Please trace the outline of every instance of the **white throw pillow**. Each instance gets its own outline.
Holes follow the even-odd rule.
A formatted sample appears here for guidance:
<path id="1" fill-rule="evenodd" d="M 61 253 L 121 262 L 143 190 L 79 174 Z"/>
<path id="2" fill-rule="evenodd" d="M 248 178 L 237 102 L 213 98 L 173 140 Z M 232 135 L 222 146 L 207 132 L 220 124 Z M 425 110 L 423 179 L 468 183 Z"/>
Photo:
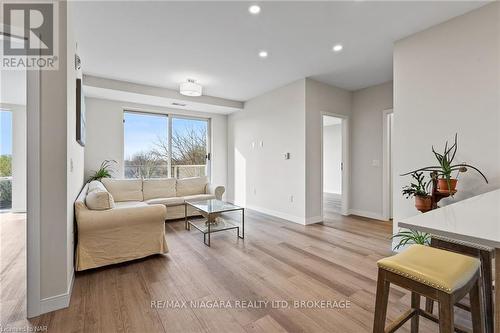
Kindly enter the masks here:
<path id="1" fill-rule="evenodd" d="M 107 192 L 106 188 L 105 187 L 101 182 L 97 180 L 94 180 L 90 182 L 88 186 L 87 194 L 94 191 L 103 191 Z"/>
<path id="2" fill-rule="evenodd" d="M 91 210 L 106 210 L 111 209 L 115 207 L 113 196 L 108 192 L 101 182 L 97 181 L 93 181 L 89 183 L 87 194 L 85 200 L 86 206 Z"/>

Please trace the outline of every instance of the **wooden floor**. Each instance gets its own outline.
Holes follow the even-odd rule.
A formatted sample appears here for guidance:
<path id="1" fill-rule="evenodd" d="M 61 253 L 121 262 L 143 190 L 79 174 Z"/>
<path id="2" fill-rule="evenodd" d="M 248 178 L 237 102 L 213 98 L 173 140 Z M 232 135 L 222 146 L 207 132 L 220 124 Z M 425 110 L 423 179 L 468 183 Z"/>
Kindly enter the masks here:
<path id="1" fill-rule="evenodd" d="M 251 211 L 247 211 L 245 240 L 237 239 L 234 231 L 221 232 L 212 236 L 212 248 L 203 245 L 201 234 L 195 230 L 185 231 L 182 221 L 166 223 L 166 231 L 170 251 L 166 256 L 159 255 L 128 263 L 77 274 L 69 308 L 46 314 L 31 320 L 23 320 L 22 300 L 13 301 L 6 313 L 2 313 L 2 325 L 15 327 L 46 326 L 49 332 L 248 332 L 371 332 L 376 281 L 376 260 L 391 254 L 389 237 L 392 229 L 391 224 L 357 217 L 343 217 L 330 213 L 323 223 L 306 227 Z M 291 305 L 287 308 L 268 307 L 239 309 L 189 308 L 190 301 L 206 304 L 210 301 L 229 301 L 236 307 L 236 301 L 254 301 L 254 305 L 264 301 L 281 301 Z M 388 316 L 392 320 L 405 310 L 410 302 L 409 294 L 398 288 L 392 288 Z M 293 301 L 312 301 L 316 300 L 350 302 L 350 308 L 323 309 L 293 306 Z M 18 288 L 11 283 L 2 284 L 2 306 L 11 293 L 7 289 L 18 295 L 25 295 L 17 289 L 25 286 L 20 279 Z M 436 325 L 421 318 L 421 332 L 438 332 Z M 188 308 L 168 308 L 163 301 L 187 302 Z M 457 321 L 469 327 L 468 314 L 459 311 Z M 13 281 L 7 275 L 11 273 L 6 264 L 2 266 L 2 281 Z M 10 243 L 8 249 L 12 251 L 23 242 Z M 2 242 L 5 234 L 13 231 L 2 228 Z M 399 331 L 409 332 L 408 323 Z M 160 306 L 151 307 L 152 301 Z"/>

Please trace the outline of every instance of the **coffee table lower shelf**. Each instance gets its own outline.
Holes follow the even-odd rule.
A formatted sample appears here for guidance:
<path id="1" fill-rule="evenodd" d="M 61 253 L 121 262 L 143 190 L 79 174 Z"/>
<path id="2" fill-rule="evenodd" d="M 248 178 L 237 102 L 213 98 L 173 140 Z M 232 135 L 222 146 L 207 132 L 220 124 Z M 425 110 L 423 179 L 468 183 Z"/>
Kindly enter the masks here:
<path id="1" fill-rule="evenodd" d="M 195 228 L 199 231 L 204 234 L 204 241 L 205 245 L 210 246 L 210 234 L 222 231 L 237 229 L 238 238 L 245 239 L 243 234 L 240 235 L 240 225 L 235 221 L 220 217 L 216 217 L 214 220 L 217 222 L 209 223 L 207 218 L 203 218 L 188 220 L 188 230 L 190 230 L 191 226 Z"/>
<path id="2" fill-rule="evenodd" d="M 204 234 L 204 244 L 210 247 L 210 235 L 217 232 L 235 229 L 237 230 L 237 237 L 240 239 L 244 239 L 244 224 L 245 220 L 244 215 L 244 208 L 225 203 L 217 200 L 212 204 L 225 205 L 230 205 L 230 207 L 225 207 L 225 210 L 209 212 L 207 209 L 201 209 L 197 206 L 198 202 L 186 202 L 185 207 L 185 227 L 187 230 L 191 230 L 191 226 Z M 187 215 L 187 206 L 189 206 L 196 209 L 203 217 L 194 218 L 196 217 L 188 218 Z M 239 218 L 235 218 L 234 213 L 237 213 L 237 211 L 241 211 L 241 221 Z"/>

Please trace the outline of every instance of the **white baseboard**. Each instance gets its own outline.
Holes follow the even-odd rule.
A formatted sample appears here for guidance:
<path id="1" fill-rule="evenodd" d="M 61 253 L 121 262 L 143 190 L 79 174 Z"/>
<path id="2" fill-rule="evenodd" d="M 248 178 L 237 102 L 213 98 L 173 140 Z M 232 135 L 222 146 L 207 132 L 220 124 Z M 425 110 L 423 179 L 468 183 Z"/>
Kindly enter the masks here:
<path id="1" fill-rule="evenodd" d="M 387 221 L 382 214 L 372 212 L 368 211 L 359 210 L 355 209 L 349 209 L 349 214 L 374 219 L 383 221 Z"/>
<path id="2" fill-rule="evenodd" d="M 312 217 L 308 218 L 300 217 L 280 212 L 257 206 L 250 205 L 246 205 L 246 208 L 254 210 L 259 212 L 286 220 L 292 222 L 303 225 L 307 225 L 316 223 L 324 221 L 322 220 L 324 219 L 320 216 Z"/>
<path id="3" fill-rule="evenodd" d="M 316 217 L 312 217 L 306 218 L 305 223 L 307 225 L 313 224 L 321 222 L 323 222 L 323 217 L 321 216 L 314 216 Z"/>
<path id="4" fill-rule="evenodd" d="M 40 300 L 40 314 L 46 313 L 65 308 L 69 307 L 73 287 L 75 275 L 73 271 L 70 284 L 66 293 L 50 297 Z"/>

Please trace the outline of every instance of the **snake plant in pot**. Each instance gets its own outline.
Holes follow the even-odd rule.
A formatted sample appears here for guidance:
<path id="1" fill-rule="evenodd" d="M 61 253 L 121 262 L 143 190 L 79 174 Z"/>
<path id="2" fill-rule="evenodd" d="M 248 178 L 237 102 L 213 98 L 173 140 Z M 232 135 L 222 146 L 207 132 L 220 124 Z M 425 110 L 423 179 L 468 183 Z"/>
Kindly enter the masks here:
<path id="1" fill-rule="evenodd" d="M 402 176 L 411 174 L 415 172 L 420 172 L 424 171 L 437 172 L 438 178 L 438 192 L 445 193 L 453 195 L 455 193 L 459 174 L 467 171 L 469 168 L 474 170 L 480 174 L 487 184 L 488 182 L 486 176 L 475 166 L 465 163 L 454 163 L 454 161 L 458 148 L 457 134 L 455 134 L 454 143 L 450 146 L 448 146 L 448 141 L 446 141 L 443 153 L 438 153 L 432 145 L 432 151 L 439 164 L 440 165 L 424 167 L 402 175 Z M 453 179 L 453 173 L 457 173 Z"/>
<path id="2" fill-rule="evenodd" d="M 424 213 L 432 209 L 432 202 L 430 194 L 428 189 L 432 181 L 426 181 L 423 172 L 415 172 L 411 174 L 414 181 L 411 182 L 409 186 L 403 187 L 402 193 L 407 199 L 411 197 L 415 197 L 415 207 L 420 211 Z"/>

